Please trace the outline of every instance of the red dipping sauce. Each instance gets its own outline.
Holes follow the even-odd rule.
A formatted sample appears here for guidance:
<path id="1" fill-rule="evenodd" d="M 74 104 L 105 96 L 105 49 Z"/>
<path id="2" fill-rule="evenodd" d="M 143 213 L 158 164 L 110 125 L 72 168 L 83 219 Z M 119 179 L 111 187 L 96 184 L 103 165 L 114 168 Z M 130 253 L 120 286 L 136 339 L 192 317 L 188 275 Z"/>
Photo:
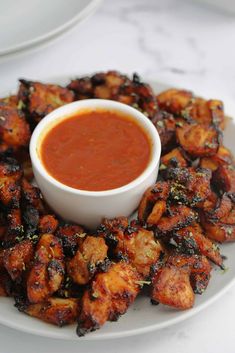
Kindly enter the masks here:
<path id="1" fill-rule="evenodd" d="M 130 117 L 114 111 L 99 110 L 97 111 L 86 111 L 65 119 L 49 130 L 42 140 L 40 151 L 41 160 L 48 173 L 60 182 L 66 185 L 80 190 L 99 191 L 103 191 L 117 188 L 129 183 L 138 177 L 145 169 L 150 161 L 151 151 L 150 141 L 146 133 L 141 126 Z"/>

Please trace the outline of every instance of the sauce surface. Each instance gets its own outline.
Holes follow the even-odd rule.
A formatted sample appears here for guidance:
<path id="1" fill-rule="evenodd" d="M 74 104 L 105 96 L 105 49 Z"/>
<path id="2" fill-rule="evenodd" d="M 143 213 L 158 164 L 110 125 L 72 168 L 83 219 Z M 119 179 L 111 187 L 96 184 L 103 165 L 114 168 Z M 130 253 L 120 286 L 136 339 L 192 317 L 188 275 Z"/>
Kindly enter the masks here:
<path id="1" fill-rule="evenodd" d="M 40 151 L 41 160 L 48 173 L 63 184 L 77 189 L 93 191 L 101 191 L 108 190 L 120 187 L 134 180 L 144 171 L 150 159 L 151 151 L 150 142 L 148 136 L 138 124 L 129 117 L 122 115 L 117 112 L 107 111 L 94 111 L 84 112 L 66 119 L 59 123 L 48 131 L 41 144 Z"/>

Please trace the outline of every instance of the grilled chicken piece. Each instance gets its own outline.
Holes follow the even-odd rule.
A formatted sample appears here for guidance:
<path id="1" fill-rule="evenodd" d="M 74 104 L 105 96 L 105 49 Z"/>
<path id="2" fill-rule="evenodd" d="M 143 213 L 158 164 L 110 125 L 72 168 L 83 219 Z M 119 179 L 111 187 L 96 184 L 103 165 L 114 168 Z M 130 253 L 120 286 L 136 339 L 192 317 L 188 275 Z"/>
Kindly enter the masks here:
<path id="1" fill-rule="evenodd" d="M 167 263 L 160 268 L 152 278 L 152 286 L 151 299 L 155 302 L 159 302 L 165 305 L 167 305 L 180 310 L 190 309 L 194 303 L 195 297 L 194 293 L 202 294 L 209 282 L 210 278 L 211 267 L 206 257 L 197 255 L 189 255 L 173 254 L 168 258 Z"/>
<path id="2" fill-rule="evenodd" d="M 230 242 L 235 240 L 235 209 L 234 202 L 231 210 L 229 203 L 225 206 L 225 201 L 222 199 L 220 207 L 210 214 L 205 214 L 201 216 L 201 222 L 207 236 L 211 239 L 221 243 L 226 242 Z"/>
<path id="3" fill-rule="evenodd" d="M 42 196 L 40 191 L 39 188 L 38 188 L 34 186 L 24 178 L 23 178 L 21 182 L 22 190 L 22 198 L 24 203 L 30 205 L 33 207 L 38 210 L 39 213 L 44 213 L 44 206 L 42 200 Z"/>
<path id="4" fill-rule="evenodd" d="M 164 170 L 168 168 L 166 167 L 178 167 L 180 168 L 187 167 L 188 163 L 185 157 L 184 157 L 182 149 L 179 148 L 179 147 L 172 150 L 168 153 L 164 155 L 161 157 L 161 161 L 160 170 Z"/>
<path id="5" fill-rule="evenodd" d="M 155 241 L 154 233 L 143 228 L 138 228 L 136 229 L 130 229 L 123 233 L 119 233 L 116 237 L 118 241 L 115 251 L 116 254 L 121 255 L 128 258 L 132 266 L 136 268 L 136 269 L 143 279 L 148 279 L 152 266 L 156 264 L 163 250 L 160 243 L 156 239 Z"/>
<path id="6" fill-rule="evenodd" d="M 16 109 L 21 110 L 22 106 L 21 108 L 22 104 L 19 101 L 17 95 L 10 95 L 12 96 L 5 97 L 0 99 L 0 103 L 3 103 L 11 107 Z"/>
<path id="7" fill-rule="evenodd" d="M 74 256 L 78 247 L 83 241 L 83 240 L 86 235 L 86 233 L 84 233 L 84 229 L 80 226 L 67 223 L 58 227 L 55 234 L 62 242 L 64 254 L 67 256 Z"/>
<path id="8" fill-rule="evenodd" d="M 74 91 L 76 99 L 80 100 L 81 99 L 94 98 L 111 99 L 115 99 L 118 95 L 120 87 L 130 81 L 127 76 L 122 75 L 116 71 L 110 71 L 102 73 L 104 72 L 94 74 L 90 77 L 85 77 L 79 78 L 72 80 L 68 86 L 70 90 Z"/>
<path id="9" fill-rule="evenodd" d="M 129 263 L 123 262 L 113 263 L 105 273 L 98 273 L 92 282 L 90 288 L 85 291 L 81 303 L 82 308 L 78 320 L 78 325 L 77 332 L 79 336 L 82 336 L 89 331 L 93 331 L 104 325 L 106 321 L 116 321 L 120 315 L 122 315 L 127 311 L 128 307 L 132 304 L 140 290 L 140 277 L 137 271 Z"/>
<path id="10" fill-rule="evenodd" d="M 38 82 L 29 81 L 22 79 L 20 81 L 20 86 L 18 94 L 18 99 L 22 102 L 24 111 L 30 124 L 32 130 L 38 122 L 46 115 L 55 109 L 74 100 L 74 96 L 73 92 L 67 89 L 57 85 L 49 84 L 45 84 Z"/>
<path id="11" fill-rule="evenodd" d="M 174 89 L 169 89 L 157 95 L 157 101 L 160 109 L 164 110 L 168 112 L 176 115 L 180 115 L 181 111 L 187 107 L 191 102 L 193 98 L 193 96 L 192 92 L 184 90 Z"/>
<path id="12" fill-rule="evenodd" d="M 39 232 L 42 234 L 47 233 L 54 234 L 57 228 L 59 223 L 57 219 L 54 215 L 47 214 L 40 217 L 39 222 Z"/>
<path id="13" fill-rule="evenodd" d="M 205 209 L 204 215 L 206 218 L 208 220 L 212 222 L 220 221 L 222 218 L 227 217 L 228 213 L 229 214 L 233 207 L 233 203 L 229 194 L 225 193 L 219 198 L 217 197 L 212 207 L 206 210 Z"/>
<path id="14" fill-rule="evenodd" d="M 157 100 L 151 86 L 141 81 L 140 77 L 136 74 L 134 74 L 132 80 L 128 82 L 128 80 L 124 85 L 120 86 L 117 100 L 121 102 L 132 106 L 141 111 L 148 117 L 153 120 L 158 110 Z"/>
<path id="15" fill-rule="evenodd" d="M 204 126 L 200 124 L 188 124 L 184 123 L 176 128 L 176 134 L 177 140 L 181 147 L 188 153 L 193 157 L 198 157 L 211 156 L 217 153 L 220 143 L 221 135 L 219 131 L 216 127 L 212 126 Z"/>
<path id="16" fill-rule="evenodd" d="M 157 200 L 153 207 L 151 212 L 148 217 L 146 221 L 147 224 L 151 226 L 152 225 L 157 225 L 160 219 L 166 211 L 167 209 L 167 204 L 165 200 L 159 200 L 158 202 Z"/>
<path id="17" fill-rule="evenodd" d="M 200 98 L 194 98 L 186 108 L 182 111 L 181 110 L 181 115 L 184 117 L 192 119 L 198 123 L 207 126 L 213 125 L 217 126 L 222 129 L 224 128 L 225 122 L 225 118 L 223 104 L 221 101 L 217 100 L 207 100 Z"/>
<path id="18" fill-rule="evenodd" d="M 79 300 L 74 298 L 61 298 L 51 297 L 44 302 L 35 304 L 31 304 L 26 301 L 22 301 L 21 299 L 16 299 L 16 306 L 18 310 L 23 312 L 33 317 L 37 318 L 41 320 L 61 327 L 67 325 L 71 324 L 75 322 L 77 318 L 80 306 L 79 304 Z"/>
<path id="19" fill-rule="evenodd" d="M 153 118 L 157 110 L 157 104 L 155 96 L 150 86 L 140 81 L 138 75 L 134 74 L 132 80 L 116 71 L 110 71 L 98 73 L 90 77 L 84 77 L 73 80 L 68 86 L 69 89 L 74 91 L 77 99 L 96 98 L 116 100 L 135 107 L 145 113 L 149 118 Z"/>
<path id="20" fill-rule="evenodd" d="M 128 259 L 132 266 L 135 267 L 143 279 L 147 279 L 150 275 L 151 269 L 157 262 L 163 250 L 160 243 L 155 238 L 153 232 L 143 228 L 134 221 L 133 221 L 129 227 L 127 218 L 122 217 L 111 220 L 104 219 L 98 233 L 98 234 L 105 239 L 106 243 L 109 244 L 109 254 L 116 259 Z"/>
<path id="21" fill-rule="evenodd" d="M 9 154 L 18 152 L 21 149 L 28 146 L 30 137 L 30 131 L 29 126 L 24 117 L 23 113 L 8 104 L 0 103 L 0 134 L 1 138 L 0 145 L 0 154 Z"/>
<path id="22" fill-rule="evenodd" d="M 200 166 L 203 168 L 212 169 L 210 170 L 215 171 L 219 166 L 226 165 L 230 165 L 235 162 L 234 161 L 233 157 L 228 149 L 223 146 L 220 146 L 216 154 L 210 157 L 205 157 L 201 158 L 200 162 Z"/>
<path id="23" fill-rule="evenodd" d="M 7 158 L 4 160 L 0 161 L 0 186 L 1 184 L 0 193 L 0 203 L 3 209 L 6 213 L 6 217 L 7 229 L 3 236 L 3 243 L 5 247 L 12 246 L 15 242 L 17 236 L 21 236 L 23 232 L 23 228 L 21 216 L 20 203 L 21 195 L 20 184 L 22 176 L 22 171 L 19 165 L 15 159 L 11 158 Z"/>
<path id="24" fill-rule="evenodd" d="M 170 193 L 169 197 L 175 202 L 181 202 L 192 207 L 201 207 L 203 202 L 211 192 L 210 184 L 211 176 L 212 176 L 211 171 L 207 169 L 197 168 L 172 168 L 167 171 L 167 179 L 171 181 L 170 186 Z"/>
<path id="25" fill-rule="evenodd" d="M 176 129 L 176 123 L 175 119 L 172 114 L 170 114 L 165 111 L 159 110 L 152 119 L 152 121 L 156 128 L 159 134 L 161 142 L 163 154 L 169 151 L 173 148 L 175 147 L 176 143 L 176 133 L 175 135 Z"/>
<path id="26" fill-rule="evenodd" d="M 212 240 L 222 243 L 227 242 L 231 242 L 235 240 L 235 223 L 232 224 L 232 225 L 220 222 L 215 223 L 207 222 L 202 222 L 203 226 L 205 230 L 205 234 Z"/>
<path id="27" fill-rule="evenodd" d="M 4 160 L 0 161 L 0 182 L 1 186 L 0 191 L 0 200 L 3 205 L 10 208 L 13 207 L 17 207 L 18 209 L 19 201 L 19 195 L 18 197 L 19 192 L 17 187 L 15 186 L 18 186 L 21 180 L 22 176 L 22 170 L 21 168 L 15 159 L 11 158 L 7 158 Z"/>
<path id="28" fill-rule="evenodd" d="M 34 251 L 32 242 L 29 240 L 23 240 L 23 241 L 15 245 L 14 247 L 4 250 L 3 263 L 5 268 L 11 277 L 13 281 L 19 282 L 22 278 L 22 274 L 26 271 L 31 260 L 33 259 Z"/>
<path id="29" fill-rule="evenodd" d="M 212 268 L 209 262 L 205 256 L 201 255 L 193 255 L 177 254 L 173 254 L 168 258 L 167 263 L 180 268 L 189 268 L 190 272 L 190 282 L 193 289 L 194 293 L 199 294 L 203 293 L 207 287 L 210 279 L 210 275 Z"/>
<path id="30" fill-rule="evenodd" d="M 87 236 L 84 240 L 79 246 L 78 250 L 73 258 L 67 261 L 67 270 L 68 274 L 72 279 L 75 283 L 83 285 L 88 283 L 98 269 L 103 267 L 106 268 L 107 258 L 107 252 L 108 248 L 105 243 L 104 239 L 97 237 L 91 236 Z"/>
<path id="31" fill-rule="evenodd" d="M 27 292 L 28 298 L 31 303 L 40 303 L 46 300 L 54 293 L 59 289 L 64 278 L 64 258 L 62 246 L 58 238 L 51 234 L 45 234 L 41 236 L 41 237 L 37 245 L 34 261 L 27 280 Z"/>
<path id="32" fill-rule="evenodd" d="M 235 204 L 234 193 L 225 193 L 220 197 L 216 196 L 214 200 L 209 203 L 206 208 L 204 206 L 204 211 L 201 215 L 201 223 L 205 231 L 205 234 L 211 239 L 220 242 L 230 242 L 235 240 Z"/>
<path id="33" fill-rule="evenodd" d="M 170 187 L 169 183 L 164 181 L 158 181 L 154 186 L 147 189 L 144 194 L 141 200 L 140 204 L 138 208 L 138 219 L 143 222 L 146 221 L 153 208 L 153 207 L 157 201 L 161 200 L 162 201 L 166 201 L 169 195 Z"/>
<path id="34" fill-rule="evenodd" d="M 190 270 L 188 267 L 182 268 L 169 264 L 166 265 L 166 266 L 159 270 L 155 276 L 152 281 L 152 288 L 151 299 L 155 302 L 159 302 L 165 305 L 173 307 L 177 309 L 183 310 L 191 308 L 194 304 L 195 296 L 192 287 L 190 283 Z"/>
<path id="35" fill-rule="evenodd" d="M 109 250 L 109 254 L 112 258 L 112 256 L 118 243 L 118 238 L 123 237 L 124 232 L 127 228 L 129 225 L 128 219 L 125 217 L 119 217 L 112 219 L 108 219 L 104 218 L 101 224 L 98 228 L 96 232 L 97 232 L 97 235 L 105 239 L 105 241 L 108 246 Z"/>
<path id="36" fill-rule="evenodd" d="M 168 207 L 168 215 L 161 217 L 156 226 L 156 230 L 161 234 L 163 235 L 173 231 L 178 230 L 187 226 L 195 222 L 197 218 L 197 214 L 190 208 L 186 206 L 182 205 L 172 205 Z"/>
<path id="37" fill-rule="evenodd" d="M 235 166 L 230 164 L 231 165 L 223 165 L 219 166 L 217 170 L 214 172 L 213 177 L 213 182 L 216 187 L 224 192 L 231 192 L 231 193 L 235 192 Z"/>
<path id="38" fill-rule="evenodd" d="M 177 245 L 177 250 L 187 254 L 193 254 L 198 253 L 203 255 L 219 266 L 223 268 L 223 260 L 218 246 L 205 236 L 199 224 L 193 224 L 193 225 L 183 228 L 175 232 L 172 236 Z"/>
<path id="39" fill-rule="evenodd" d="M 175 115 L 177 117 L 181 117 L 187 121 L 194 121 L 206 126 L 214 125 L 219 127 L 219 128 L 223 129 L 225 124 L 225 118 L 223 104 L 220 100 L 206 100 L 199 97 L 193 97 L 192 93 L 188 91 L 176 89 L 170 89 L 161 93 L 157 96 L 157 100 L 160 108 Z"/>

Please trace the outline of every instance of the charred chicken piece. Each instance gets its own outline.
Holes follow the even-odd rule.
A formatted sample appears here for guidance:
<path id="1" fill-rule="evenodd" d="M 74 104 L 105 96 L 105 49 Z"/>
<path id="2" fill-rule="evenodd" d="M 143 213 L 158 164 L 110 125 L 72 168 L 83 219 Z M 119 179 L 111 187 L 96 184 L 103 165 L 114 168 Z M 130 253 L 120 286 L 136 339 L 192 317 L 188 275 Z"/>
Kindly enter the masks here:
<path id="1" fill-rule="evenodd" d="M 72 81 L 68 86 L 68 88 L 74 91 L 77 99 L 96 98 L 116 100 L 135 107 L 145 113 L 149 118 L 153 118 L 157 110 L 157 104 L 155 96 L 150 86 L 140 81 L 138 75 L 134 74 L 132 80 L 116 71 L 110 71 L 98 73 L 90 77 L 79 78 Z"/>
<path id="2" fill-rule="evenodd" d="M 39 222 L 39 226 L 38 226 L 40 234 L 48 233 L 52 234 L 55 233 L 56 230 L 59 224 L 59 223 L 55 215 L 48 214 L 40 217 Z"/>
<path id="3" fill-rule="evenodd" d="M 179 168 L 183 168 L 188 166 L 188 161 L 187 161 L 181 148 L 180 149 L 179 147 L 172 150 L 166 154 L 161 157 L 161 161 L 160 170 L 164 170 L 170 167 L 170 168 L 174 167 L 173 168 L 177 167 Z"/>
<path id="4" fill-rule="evenodd" d="M 170 186 L 170 199 L 177 203 L 177 202 L 181 202 L 192 207 L 200 207 L 210 193 L 211 193 L 210 182 L 212 175 L 210 170 L 206 169 L 198 168 L 170 168 L 167 172 L 167 178 L 171 181 Z"/>
<path id="5" fill-rule="evenodd" d="M 86 235 L 86 233 L 84 233 L 84 229 L 81 226 L 68 223 L 58 227 L 55 234 L 60 240 L 61 238 L 63 249 L 65 256 L 74 256 L 78 247 L 83 241 L 83 240 Z"/>
<path id="6" fill-rule="evenodd" d="M 147 84 L 142 82 L 137 74 L 134 74 L 132 80 L 126 83 L 120 87 L 118 95 L 117 100 L 121 102 L 132 106 L 143 112 L 146 116 L 153 120 L 158 110 L 157 100 L 151 87 Z"/>
<path id="7" fill-rule="evenodd" d="M 49 84 L 45 84 L 38 82 L 29 81 L 22 79 L 20 81 L 20 86 L 18 94 L 18 99 L 22 102 L 24 111 L 32 129 L 33 129 L 38 122 L 46 115 L 55 109 L 74 100 L 74 96 L 73 92 L 66 88 L 57 85 Z"/>
<path id="8" fill-rule="evenodd" d="M 213 171 L 214 171 L 220 166 L 226 165 L 230 165 L 235 162 L 231 153 L 228 149 L 223 146 L 220 146 L 216 154 L 210 157 L 205 157 L 201 158 L 200 163 L 200 167 L 210 169 Z"/>
<path id="9" fill-rule="evenodd" d="M 154 274 L 152 281 L 152 288 L 151 299 L 155 302 L 159 302 L 177 309 L 184 310 L 189 309 L 193 306 L 195 298 L 194 293 L 198 294 L 202 294 L 209 282 L 210 278 L 211 266 L 205 256 L 193 255 L 173 254 L 168 259 L 165 265 L 164 265 Z"/>
<path id="10" fill-rule="evenodd" d="M 156 264 L 160 257 L 163 251 L 161 244 L 156 240 L 155 241 L 154 233 L 143 228 L 139 228 L 132 232 L 131 231 L 124 232 L 123 237 L 118 237 L 117 235 L 118 243 L 114 253 L 121 255 L 128 258 L 133 267 L 137 268 L 136 269 L 143 279 L 148 279 L 152 266 Z"/>
<path id="11" fill-rule="evenodd" d="M 186 108 L 191 102 L 193 98 L 193 94 L 189 91 L 176 89 L 169 89 L 157 95 L 157 101 L 160 109 L 164 110 L 168 112 L 176 115 L 180 115 L 182 110 Z"/>
<path id="12" fill-rule="evenodd" d="M 235 204 L 234 193 L 224 193 L 221 197 L 217 197 L 214 202 L 211 203 L 211 206 L 206 209 L 201 214 L 201 223 L 204 229 L 207 236 L 211 239 L 220 242 L 229 242 L 235 240 Z"/>
<path id="13" fill-rule="evenodd" d="M 176 122 L 172 114 L 168 113 L 165 111 L 159 110 L 152 119 L 152 121 L 156 128 L 159 134 L 161 142 L 162 148 L 163 153 L 165 153 L 171 150 L 171 149 L 175 147 L 176 143 Z"/>
<path id="14" fill-rule="evenodd" d="M 45 302 L 34 304 L 29 303 L 27 300 L 23 300 L 20 298 L 16 298 L 16 306 L 18 310 L 41 320 L 61 327 L 67 325 L 74 323 L 76 321 L 78 314 L 80 305 L 79 304 L 79 300 L 74 298 L 64 298 L 50 297 Z"/>
<path id="15" fill-rule="evenodd" d="M 30 137 L 30 131 L 29 126 L 24 117 L 23 113 L 11 106 L 0 102 L 0 134 L 1 138 L 0 145 L 0 154 L 14 154 L 23 148 L 28 146 L 29 141 Z"/>
<path id="16" fill-rule="evenodd" d="M 222 243 L 227 242 L 231 242 L 235 240 L 235 227 L 234 222 L 232 225 L 220 222 L 214 223 L 206 221 L 202 223 L 205 230 L 206 235 L 212 240 Z"/>
<path id="17" fill-rule="evenodd" d="M 231 193 L 235 192 L 235 166 L 230 164 L 231 165 L 223 165 L 219 166 L 217 170 L 214 172 L 213 177 L 213 182 L 216 187 L 224 192 L 231 192 Z"/>
<path id="18" fill-rule="evenodd" d="M 205 218 L 206 216 L 206 219 L 212 222 L 216 222 L 228 216 L 233 207 L 233 202 L 231 199 L 229 194 L 225 193 L 219 198 L 217 197 L 214 204 L 212 208 L 205 210 L 204 215 Z"/>
<path id="19" fill-rule="evenodd" d="M 194 304 L 195 297 L 190 281 L 190 269 L 188 266 L 180 268 L 171 264 L 167 264 L 158 271 L 152 280 L 152 286 L 151 301 L 158 302 L 170 306 L 177 309 L 183 310 L 190 309 Z"/>
<path id="20" fill-rule="evenodd" d="M 121 86 L 131 81 L 125 76 L 116 71 L 109 71 L 107 72 L 103 72 L 97 73 L 89 77 L 85 77 L 79 78 L 72 80 L 68 86 L 68 89 L 74 91 L 76 99 L 80 100 L 81 99 L 94 98 L 109 99 L 116 100 Z"/>
<path id="21" fill-rule="evenodd" d="M 168 263 L 179 268 L 184 268 L 188 267 L 190 271 L 190 282 L 193 289 L 194 293 L 198 294 L 202 294 L 204 292 L 208 285 L 210 279 L 210 275 L 212 268 L 209 262 L 205 256 L 201 255 L 193 255 L 193 256 L 182 254 L 174 254 L 169 257 L 168 262 Z"/>
<path id="22" fill-rule="evenodd" d="M 207 100 L 200 98 L 195 98 L 191 100 L 190 104 L 181 111 L 181 115 L 186 118 L 188 119 L 192 119 L 198 123 L 207 126 L 213 125 L 217 126 L 221 129 L 223 129 L 225 124 L 225 118 L 223 104 L 221 101 L 217 100 Z"/>
<path id="23" fill-rule="evenodd" d="M 204 126 L 200 124 L 189 124 L 185 123 L 176 128 L 176 134 L 177 140 L 181 147 L 189 154 L 193 157 L 198 157 L 211 156 L 216 154 L 220 145 L 221 135 L 219 130 L 214 126 Z"/>
<path id="24" fill-rule="evenodd" d="M 26 271 L 33 257 L 34 253 L 33 245 L 31 241 L 29 240 L 23 240 L 23 241 L 15 245 L 14 247 L 4 250 L 4 255 L 3 260 L 4 266 L 13 281 L 20 282 L 22 278 L 22 274 Z"/>
<path id="25" fill-rule="evenodd" d="M 22 176 L 22 170 L 21 168 L 15 159 L 11 158 L 7 158 L 1 161 L 0 162 L 0 182 L 1 186 L 0 191 L 0 200 L 3 206 L 7 207 L 8 208 L 19 208 L 19 204 L 20 192 L 19 186 Z"/>
<path id="26" fill-rule="evenodd" d="M 45 301 L 54 293 L 59 289 L 63 280 L 64 276 L 64 258 L 62 246 L 58 238 L 51 234 L 45 234 L 41 236 L 41 237 L 37 245 L 34 261 L 27 280 L 27 294 L 28 298 L 31 303 L 40 303 Z"/>
<path id="27" fill-rule="evenodd" d="M 200 225 L 196 223 L 192 225 L 181 229 L 175 232 L 172 237 L 177 245 L 177 250 L 190 255 L 195 254 L 201 254 L 205 256 L 210 260 L 219 266 L 223 268 L 223 260 L 220 251 L 219 247 L 204 235 Z"/>
<path id="28" fill-rule="evenodd" d="M 29 205 L 38 210 L 39 214 L 44 213 L 44 207 L 42 199 L 42 196 L 40 191 L 39 188 L 38 188 L 34 186 L 24 178 L 23 178 L 21 182 L 22 197 L 24 204 L 25 204 Z"/>
<path id="29" fill-rule="evenodd" d="M 12 96 L 5 97 L 0 99 L 0 103 L 3 103 L 13 108 L 20 110 L 22 109 L 22 105 L 19 101 L 17 95 L 10 95 Z"/>
<path id="30" fill-rule="evenodd" d="M 165 211 L 166 205 L 166 201 L 169 195 L 170 187 L 169 182 L 163 181 L 158 181 L 154 186 L 147 189 L 144 194 L 141 200 L 140 204 L 138 208 L 138 218 L 141 222 L 145 222 L 146 221 L 148 217 L 150 217 L 149 222 L 153 221 L 153 216 L 155 220 L 153 224 L 157 223 L 160 218 Z M 159 202 L 155 208 L 155 210 L 153 210 L 154 204 L 155 206 L 157 202 Z M 155 213 L 151 216 L 151 211 Z"/>
<path id="31" fill-rule="evenodd" d="M 23 233 L 23 228 L 21 216 L 20 203 L 21 195 L 20 188 L 20 184 L 22 176 L 22 171 L 19 165 L 15 159 L 11 158 L 6 158 L 0 162 L 0 186 L 1 184 L 0 193 L 0 203 L 2 208 L 6 213 L 6 219 L 7 229 L 3 236 L 3 241 L 4 247 L 12 246 L 15 242 L 17 236 L 21 236 Z"/>
<path id="32" fill-rule="evenodd" d="M 167 215 L 161 217 L 156 226 L 156 230 L 160 235 L 164 235 L 168 233 L 185 227 L 193 223 L 197 220 L 197 215 L 195 211 L 188 207 L 183 205 L 172 205 L 170 206 L 169 206 L 167 211 Z"/>
<path id="33" fill-rule="evenodd" d="M 225 194 L 220 201 L 220 205 L 209 213 L 205 214 L 201 216 L 201 222 L 207 236 L 211 239 L 221 243 L 226 242 L 230 242 L 235 240 L 235 208 L 234 201 L 230 210 L 231 203 L 227 200 L 227 196 Z"/>
<path id="34" fill-rule="evenodd" d="M 140 277 L 137 271 L 129 263 L 123 262 L 113 263 L 105 273 L 98 273 L 92 282 L 90 288 L 85 291 L 81 303 L 82 308 L 78 320 L 78 325 L 77 332 L 79 336 L 82 336 L 89 331 L 93 331 L 101 327 L 107 321 L 116 321 L 120 315 L 122 315 L 127 311 L 128 307 L 132 304 L 140 290 Z"/>
<path id="35" fill-rule="evenodd" d="M 79 246 L 78 250 L 73 258 L 67 261 L 67 272 L 74 282 L 81 285 L 87 284 L 97 271 L 100 268 L 105 270 L 107 261 L 107 252 L 108 248 L 103 238 L 91 236 L 87 236 L 84 240 Z"/>

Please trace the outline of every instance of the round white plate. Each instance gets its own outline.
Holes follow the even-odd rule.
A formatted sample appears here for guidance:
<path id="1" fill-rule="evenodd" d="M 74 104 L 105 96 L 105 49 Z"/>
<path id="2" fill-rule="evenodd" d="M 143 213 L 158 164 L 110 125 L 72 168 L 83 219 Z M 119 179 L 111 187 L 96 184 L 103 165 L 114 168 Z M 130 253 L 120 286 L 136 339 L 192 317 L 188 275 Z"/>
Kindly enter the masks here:
<path id="1" fill-rule="evenodd" d="M 226 271 L 222 271 L 214 266 L 211 279 L 208 288 L 201 296 L 197 294 L 195 304 L 193 308 L 187 311 L 178 311 L 162 305 L 155 306 L 151 305 L 148 297 L 140 296 L 129 309 L 127 313 L 120 318 L 117 322 L 109 322 L 100 329 L 94 332 L 88 334 L 84 337 L 80 338 L 76 335 L 76 325 L 73 325 L 61 328 L 47 324 L 39 320 L 30 317 L 21 313 L 13 306 L 14 302 L 11 298 L 0 298 L 0 323 L 19 330 L 37 335 L 42 336 L 60 339 L 77 340 L 98 340 L 115 338 L 135 335 L 165 328 L 184 320 L 194 315 L 212 303 L 228 290 L 235 282 L 235 244 L 226 244 L 221 246 L 221 253 L 227 257 L 225 261 Z M 234 135 L 235 137 L 235 119 L 229 119 L 225 134 L 225 145 L 231 149 L 235 155 Z M 227 105 L 230 110 L 226 110 L 226 114 L 235 117 L 235 106 L 232 102 L 225 100 L 225 109 Z M 157 93 L 164 89 L 168 88 L 168 86 L 153 81 L 152 86 Z M 70 80 L 47 80 L 46 82 L 51 82 L 65 84 Z M 205 97 L 210 98 L 210 94 L 204 92 Z M 200 315 L 205 319 L 202 312 Z"/>
<path id="2" fill-rule="evenodd" d="M 71 27 L 84 19 L 96 9 L 102 0 L 27 0 L 0 0 L 0 57 L 16 53 L 36 46 L 46 41 L 52 40 Z"/>

